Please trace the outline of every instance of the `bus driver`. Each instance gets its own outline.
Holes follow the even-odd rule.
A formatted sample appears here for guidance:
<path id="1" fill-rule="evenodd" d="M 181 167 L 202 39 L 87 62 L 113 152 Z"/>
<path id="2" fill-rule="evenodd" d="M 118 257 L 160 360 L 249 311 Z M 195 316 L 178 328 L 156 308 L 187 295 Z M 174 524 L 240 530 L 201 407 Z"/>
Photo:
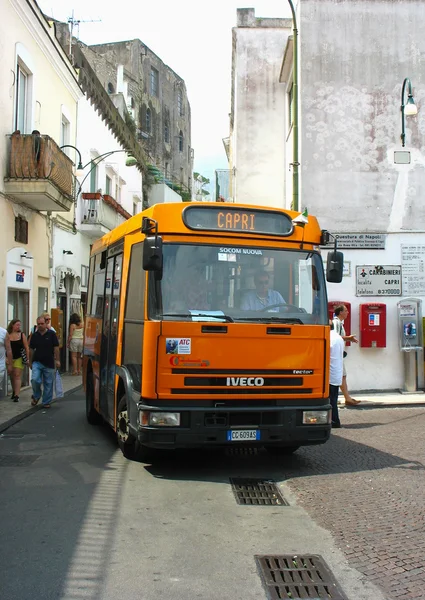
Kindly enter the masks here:
<path id="1" fill-rule="evenodd" d="M 277 312 L 280 309 L 277 305 L 286 303 L 281 294 L 275 290 L 269 289 L 269 274 L 264 270 L 258 270 L 254 276 L 254 281 L 256 289 L 248 291 L 244 296 L 240 306 L 242 310 L 260 311 L 264 309 L 268 306 L 275 306 L 273 310 Z"/>

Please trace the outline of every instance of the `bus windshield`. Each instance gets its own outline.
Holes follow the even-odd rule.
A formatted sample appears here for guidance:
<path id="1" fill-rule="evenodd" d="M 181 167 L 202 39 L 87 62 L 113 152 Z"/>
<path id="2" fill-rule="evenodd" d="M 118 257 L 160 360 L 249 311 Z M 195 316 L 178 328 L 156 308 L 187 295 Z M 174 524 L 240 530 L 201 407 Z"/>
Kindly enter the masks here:
<path id="1" fill-rule="evenodd" d="M 149 279 L 149 319 L 175 320 L 248 322 L 272 322 L 311 324 L 328 324 L 326 291 L 322 259 L 318 253 L 304 250 L 276 249 L 261 247 L 180 244 L 163 243 L 163 271 L 161 281 L 151 272 Z"/>

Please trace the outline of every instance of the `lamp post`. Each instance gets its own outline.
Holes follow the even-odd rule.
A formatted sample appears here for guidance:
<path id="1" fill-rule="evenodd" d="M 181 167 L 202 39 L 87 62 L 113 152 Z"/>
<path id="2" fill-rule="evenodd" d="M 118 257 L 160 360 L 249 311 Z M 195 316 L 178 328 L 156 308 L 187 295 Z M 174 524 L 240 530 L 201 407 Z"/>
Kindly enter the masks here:
<path id="1" fill-rule="evenodd" d="M 292 133 L 293 137 L 293 161 L 292 163 L 293 173 L 292 210 L 299 211 L 299 158 L 298 135 L 298 32 L 295 7 L 292 0 L 288 0 L 292 12 L 293 28 L 293 72 L 292 95 L 292 107 L 293 129 Z"/>
<path id="2" fill-rule="evenodd" d="M 413 116 L 417 114 L 417 107 L 414 101 L 412 93 L 412 86 L 411 82 L 409 78 L 405 78 L 403 82 L 401 96 L 401 110 L 402 128 L 401 139 L 403 148 L 405 145 L 405 116 Z M 408 88 L 408 96 L 406 104 L 404 99 L 405 97 L 406 85 Z"/>

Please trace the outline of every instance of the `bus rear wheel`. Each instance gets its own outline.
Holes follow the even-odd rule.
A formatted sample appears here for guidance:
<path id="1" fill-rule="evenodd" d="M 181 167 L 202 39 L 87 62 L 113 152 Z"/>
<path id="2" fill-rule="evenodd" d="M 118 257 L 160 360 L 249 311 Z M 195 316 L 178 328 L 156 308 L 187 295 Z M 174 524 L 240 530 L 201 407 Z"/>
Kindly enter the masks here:
<path id="1" fill-rule="evenodd" d="M 91 370 L 87 373 L 86 384 L 86 417 L 88 422 L 92 425 L 98 425 L 102 422 L 102 418 L 100 414 L 95 410 L 94 403 L 94 389 L 93 374 Z"/>
<path id="2" fill-rule="evenodd" d="M 269 454 L 276 456 L 287 456 L 292 454 L 298 450 L 300 446 L 277 446 L 269 445 L 271 446 L 266 446 L 266 449 Z"/>
<path id="3" fill-rule="evenodd" d="M 124 456 L 130 460 L 142 462 L 147 462 L 152 455 L 151 450 L 145 446 L 141 445 L 131 432 L 129 428 L 128 410 L 126 397 L 122 396 L 118 404 L 118 409 L 116 429 L 118 444 Z"/>

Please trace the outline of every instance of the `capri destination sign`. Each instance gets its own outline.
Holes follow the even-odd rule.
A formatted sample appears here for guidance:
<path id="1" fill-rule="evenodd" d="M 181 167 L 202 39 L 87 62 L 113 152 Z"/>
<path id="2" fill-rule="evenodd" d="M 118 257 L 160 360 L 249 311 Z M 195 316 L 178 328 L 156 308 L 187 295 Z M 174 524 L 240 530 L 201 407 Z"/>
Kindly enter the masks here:
<path id="1" fill-rule="evenodd" d="M 401 279 L 401 265 L 377 266 L 363 265 L 356 267 L 356 296 L 399 296 L 402 294 Z"/>

